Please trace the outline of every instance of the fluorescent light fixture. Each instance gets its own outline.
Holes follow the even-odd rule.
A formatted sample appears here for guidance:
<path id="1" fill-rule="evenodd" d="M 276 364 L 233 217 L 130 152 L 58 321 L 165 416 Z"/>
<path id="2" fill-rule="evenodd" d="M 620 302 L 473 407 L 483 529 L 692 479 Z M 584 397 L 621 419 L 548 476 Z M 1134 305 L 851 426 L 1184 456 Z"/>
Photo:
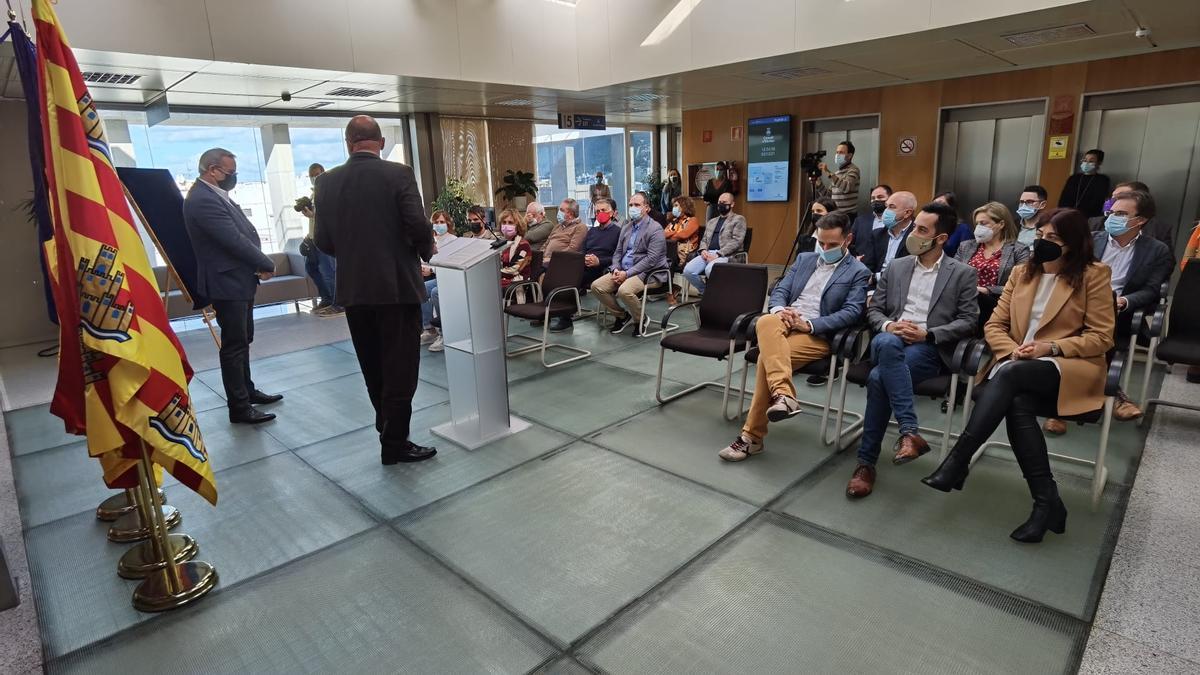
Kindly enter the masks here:
<path id="1" fill-rule="evenodd" d="M 642 43 L 641 47 L 650 46 L 659 44 L 676 31 L 702 0 L 678 0 L 677 4 L 673 7 Z"/>

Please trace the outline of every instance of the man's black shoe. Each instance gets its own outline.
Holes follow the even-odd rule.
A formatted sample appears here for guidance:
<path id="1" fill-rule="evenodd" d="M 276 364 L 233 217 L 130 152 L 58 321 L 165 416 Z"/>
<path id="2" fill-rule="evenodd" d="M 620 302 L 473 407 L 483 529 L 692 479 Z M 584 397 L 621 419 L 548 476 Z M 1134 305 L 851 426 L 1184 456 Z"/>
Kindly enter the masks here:
<path id="1" fill-rule="evenodd" d="M 283 399 L 283 394 L 267 394 L 256 389 L 249 394 L 249 400 L 251 404 L 260 405 L 275 403 Z"/>
<path id="2" fill-rule="evenodd" d="M 615 318 L 610 330 L 610 334 L 616 335 L 622 333 L 625 328 L 629 323 L 632 315 L 626 314 L 624 316 Z"/>
<path id="3" fill-rule="evenodd" d="M 570 330 L 573 328 L 573 321 L 568 317 L 556 317 L 551 322 L 549 328 L 549 332 L 562 332 Z"/>
<path id="4" fill-rule="evenodd" d="M 238 424 L 249 424 L 253 425 L 268 422 L 275 419 L 276 415 L 272 413 L 265 413 L 249 406 L 248 408 L 240 410 L 230 410 L 229 417 L 231 423 Z"/>
<path id="5" fill-rule="evenodd" d="M 632 336 L 636 338 L 641 337 L 646 328 L 649 328 L 645 324 L 645 319 L 643 318 L 634 328 Z"/>
<path id="6" fill-rule="evenodd" d="M 828 379 L 826 375 L 813 375 L 808 377 L 806 382 L 810 386 L 820 386 L 825 385 Z"/>
<path id="7" fill-rule="evenodd" d="M 384 465 L 393 465 L 399 463 L 406 463 L 417 462 L 432 458 L 438 453 L 434 447 L 424 447 L 409 442 L 404 450 L 394 451 L 390 451 L 385 448 L 382 453 L 380 462 Z"/>

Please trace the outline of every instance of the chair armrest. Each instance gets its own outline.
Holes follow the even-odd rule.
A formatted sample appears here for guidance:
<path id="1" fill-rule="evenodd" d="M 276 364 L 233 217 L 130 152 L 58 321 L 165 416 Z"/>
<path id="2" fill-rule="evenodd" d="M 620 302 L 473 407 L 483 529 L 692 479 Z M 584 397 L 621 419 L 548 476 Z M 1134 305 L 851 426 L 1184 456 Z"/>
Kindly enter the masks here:
<path id="1" fill-rule="evenodd" d="M 961 373 L 968 376 L 973 377 L 977 376 L 981 373 L 983 368 L 992 361 L 992 354 L 985 340 L 977 339 L 968 348 L 964 356 L 961 368 Z"/>
<path id="2" fill-rule="evenodd" d="M 1171 281 L 1169 277 L 1168 279 L 1161 284 L 1160 289 L 1159 300 L 1160 298 L 1160 304 L 1166 304 L 1168 300 L 1168 296 L 1170 291 L 1170 287 Z"/>
<path id="3" fill-rule="evenodd" d="M 1127 355 L 1120 352 L 1116 352 L 1113 357 L 1108 370 L 1105 385 L 1105 396 L 1116 396 L 1120 390 L 1122 377 L 1126 362 Z"/>
<path id="4" fill-rule="evenodd" d="M 553 301 L 555 297 L 561 293 L 574 293 L 577 306 L 578 309 L 580 298 L 578 288 L 570 287 L 561 287 L 551 292 L 545 299 L 546 306 L 549 306 Z"/>
<path id="5" fill-rule="evenodd" d="M 664 336 L 669 323 L 670 318 L 676 310 L 685 307 L 696 306 L 699 304 L 699 300 L 682 302 L 668 308 L 660 321 L 660 327 L 664 332 Z"/>
<path id="6" fill-rule="evenodd" d="M 963 365 L 967 355 L 974 345 L 976 338 L 966 338 L 958 341 L 951 359 L 950 368 L 951 372 L 962 372 Z"/>
<path id="7" fill-rule="evenodd" d="M 870 343 L 871 331 L 869 326 L 863 324 L 858 326 L 845 329 L 839 332 L 842 337 L 842 342 L 835 345 L 839 347 L 837 354 L 839 358 L 848 359 L 852 361 L 860 361 Z"/>
<path id="8" fill-rule="evenodd" d="M 535 280 L 527 280 L 511 284 L 505 289 L 503 301 L 506 306 L 509 301 L 518 289 L 528 286 L 535 287 L 534 300 L 535 302 L 539 301 L 541 296 L 541 288 L 539 283 Z"/>
<path id="9" fill-rule="evenodd" d="M 731 324 L 730 339 L 736 341 L 735 343 L 739 348 L 748 344 L 755 340 L 749 336 L 757 334 L 751 332 L 751 327 L 756 326 L 757 318 L 763 314 L 761 311 L 750 311 L 742 314 L 735 318 Z"/>
<path id="10" fill-rule="evenodd" d="M 1166 316 L 1166 310 L 1165 306 L 1159 306 L 1155 311 L 1150 321 L 1150 337 L 1155 338 L 1161 338 Z"/>

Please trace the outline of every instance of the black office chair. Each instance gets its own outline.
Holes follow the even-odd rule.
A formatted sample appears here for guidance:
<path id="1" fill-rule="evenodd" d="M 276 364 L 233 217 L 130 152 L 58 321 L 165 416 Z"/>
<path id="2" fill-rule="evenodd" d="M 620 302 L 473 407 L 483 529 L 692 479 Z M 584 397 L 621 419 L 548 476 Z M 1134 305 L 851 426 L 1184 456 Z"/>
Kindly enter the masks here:
<path id="1" fill-rule="evenodd" d="M 510 351 L 506 349 L 506 357 L 512 357 L 540 350 L 543 367 L 550 368 L 573 362 L 591 356 L 590 351 L 567 345 L 548 342 L 550 318 L 573 316 L 579 311 L 580 303 L 579 289 L 585 270 L 582 253 L 570 251 L 558 251 L 553 256 L 547 268 L 541 284 L 533 280 L 525 281 L 510 285 L 506 291 L 506 304 L 516 293 L 518 288 L 529 288 L 533 294 L 533 301 L 517 304 L 510 304 L 505 307 L 503 329 L 507 340 L 527 340 L 534 344 Z M 543 321 L 541 340 L 528 335 L 508 333 L 509 315 L 522 319 Z M 556 349 L 575 355 L 553 362 L 546 362 L 547 349 Z"/>
<path id="2" fill-rule="evenodd" d="M 747 227 L 743 241 L 741 250 L 728 257 L 728 261 L 732 263 L 739 263 L 744 264 L 748 263 L 748 253 L 752 239 L 752 228 Z M 689 302 L 691 284 L 683 283 L 683 298 L 684 302 Z M 693 253 L 692 258 L 699 254 L 699 249 Z M 700 274 L 703 278 L 706 275 Z M 701 241 L 703 236 L 701 233 Z M 707 284 L 707 277 L 705 283 Z"/>
<path id="3" fill-rule="evenodd" d="M 1156 358 L 1169 364 L 1200 365 L 1200 310 L 1194 298 L 1200 297 L 1200 262 L 1192 262 L 1186 266 L 1179 278 L 1175 293 L 1176 297 L 1188 299 L 1182 302 L 1173 302 L 1166 306 L 1160 306 L 1151 319 L 1149 355 L 1142 385 L 1143 397 L 1148 390 L 1151 369 Z M 1200 406 L 1157 398 L 1146 400 L 1144 420 L 1155 406 L 1164 406 L 1200 412 Z"/>

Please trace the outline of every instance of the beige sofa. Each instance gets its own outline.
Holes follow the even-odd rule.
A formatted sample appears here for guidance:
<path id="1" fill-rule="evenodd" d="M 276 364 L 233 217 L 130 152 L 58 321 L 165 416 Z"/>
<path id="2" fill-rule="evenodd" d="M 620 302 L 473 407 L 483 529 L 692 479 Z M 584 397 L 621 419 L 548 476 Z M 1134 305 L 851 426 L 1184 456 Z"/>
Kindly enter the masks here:
<path id="1" fill-rule="evenodd" d="M 255 299 L 256 306 L 261 306 L 289 302 L 297 303 L 302 300 L 309 300 L 317 297 L 317 289 L 305 271 L 304 258 L 298 251 L 299 240 L 289 240 L 285 245 L 285 252 L 267 254 L 276 264 L 276 273 L 271 279 L 260 284 Z M 175 319 L 199 315 L 199 310 L 192 309 L 191 304 L 184 298 L 175 281 L 171 280 L 167 301 L 168 319 Z M 160 289 L 166 288 L 168 274 L 165 266 L 154 267 L 155 277 Z"/>

